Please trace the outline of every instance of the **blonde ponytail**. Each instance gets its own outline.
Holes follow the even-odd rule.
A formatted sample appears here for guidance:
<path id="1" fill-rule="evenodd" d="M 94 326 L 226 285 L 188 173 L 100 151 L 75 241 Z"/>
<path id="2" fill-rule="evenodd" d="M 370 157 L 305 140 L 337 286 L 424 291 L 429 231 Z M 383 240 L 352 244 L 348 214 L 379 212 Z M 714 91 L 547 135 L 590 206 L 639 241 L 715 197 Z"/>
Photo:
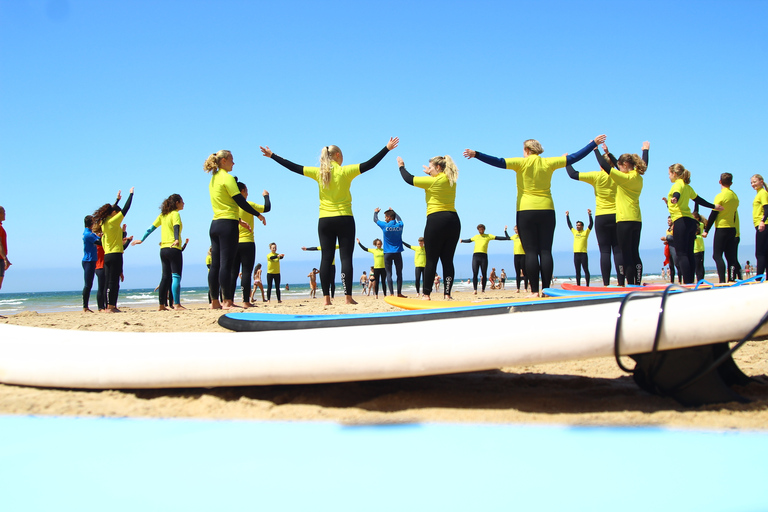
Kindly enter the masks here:
<path id="1" fill-rule="evenodd" d="M 203 167 L 206 172 L 211 172 L 215 174 L 219 168 L 219 162 L 224 158 L 232 154 L 227 150 L 221 150 L 211 154 L 205 161 Z"/>
<path id="2" fill-rule="evenodd" d="M 333 155 L 340 153 L 340 149 L 334 145 L 326 146 L 321 150 L 320 161 L 320 169 L 319 173 L 321 180 L 321 184 L 323 188 L 328 188 L 331 180 L 332 169 Z"/>
<path id="3" fill-rule="evenodd" d="M 768 191 L 768 186 L 766 186 L 766 184 L 761 174 L 755 174 L 751 177 L 754 178 L 756 178 L 760 180 L 762 182 L 764 190 Z"/>
<path id="4" fill-rule="evenodd" d="M 432 158 L 429 162 L 433 164 L 445 174 L 448 179 L 451 186 L 455 186 L 458 178 L 459 171 L 451 157 L 448 155 L 443 156 L 437 156 Z"/>
<path id="5" fill-rule="evenodd" d="M 685 168 L 682 164 L 677 163 L 669 166 L 669 171 L 678 179 L 682 179 L 685 184 L 690 184 L 690 178 L 691 174 L 690 171 Z"/>

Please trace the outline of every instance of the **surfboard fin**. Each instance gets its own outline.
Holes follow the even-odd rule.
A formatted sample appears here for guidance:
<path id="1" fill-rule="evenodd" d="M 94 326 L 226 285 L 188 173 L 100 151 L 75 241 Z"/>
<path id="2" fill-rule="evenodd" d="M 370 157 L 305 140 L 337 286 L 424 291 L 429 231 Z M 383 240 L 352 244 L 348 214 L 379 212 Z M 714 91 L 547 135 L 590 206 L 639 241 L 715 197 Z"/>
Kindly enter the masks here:
<path id="1" fill-rule="evenodd" d="M 730 402 L 748 403 L 751 401 L 732 390 L 730 386 L 747 384 L 753 380 L 742 373 L 730 355 L 716 369 L 705 371 L 717 360 L 729 351 L 728 343 L 714 344 L 640 354 L 630 356 L 637 364 L 633 371 L 633 379 L 643 389 L 654 394 L 671 397 L 685 406 L 697 406 Z"/>

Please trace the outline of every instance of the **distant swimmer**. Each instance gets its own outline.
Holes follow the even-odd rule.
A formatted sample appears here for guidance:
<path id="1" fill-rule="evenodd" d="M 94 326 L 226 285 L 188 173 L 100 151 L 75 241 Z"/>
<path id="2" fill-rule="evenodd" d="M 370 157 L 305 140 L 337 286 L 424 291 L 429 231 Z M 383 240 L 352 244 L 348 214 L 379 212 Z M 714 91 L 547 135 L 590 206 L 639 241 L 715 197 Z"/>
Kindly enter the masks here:
<path id="1" fill-rule="evenodd" d="M 576 221 L 576 227 L 574 228 L 569 217 L 569 211 L 565 211 L 567 224 L 573 235 L 574 239 L 573 245 L 574 259 L 574 265 L 575 269 L 577 286 L 581 286 L 581 270 L 583 269 L 585 276 L 585 282 L 588 287 L 590 283 L 590 275 L 588 267 L 588 255 L 587 251 L 588 237 L 593 227 L 593 219 L 591 210 L 588 210 L 589 225 L 585 231 L 583 221 Z"/>
<path id="2" fill-rule="evenodd" d="M 378 298 L 379 285 L 380 283 L 385 297 L 387 293 L 385 279 L 386 275 L 385 262 L 385 254 L 383 248 L 382 249 L 383 241 L 377 238 L 373 242 L 374 248 L 369 249 L 362 244 L 358 238 L 356 240 L 361 249 L 372 254 L 374 258 L 374 264 L 372 273 L 373 277 L 373 290 L 375 298 Z"/>
<path id="3" fill-rule="evenodd" d="M 451 157 L 446 155 L 433 157 L 427 166 L 423 166 L 427 176 L 415 177 L 406 171 L 402 157 L 397 158 L 399 169 L 403 180 L 410 185 L 424 189 L 427 206 L 427 218 L 424 234 L 426 257 L 423 299 L 429 300 L 436 277 L 437 264 L 440 260 L 444 274 L 444 299 L 450 299 L 455 272 L 453 259 L 460 236 L 461 225 L 459 217 L 455 208 L 456 186 L 459 171 Z M 435 285 L 436 292 L 440 289 Z"/>
<path id="4" fill-rule="evenodd" d="M 723 207 L 722 211 L 712 210 L 701 237 L 706 238 L 712 226 L 716 226 L 713 243 L 713 260 L 715 261 L 720 284 L 737 280 L 735 269 L 739 267 L 738 258 L 737 227 L 739 223 L 738 209 L 739 203 L 739 198 L 731 189 L 733 178 L 732 173 L 721 173 L 719 183 L 722 189 L 715 197 L 713 202 Z M 725 255 L 725 261 L 722 260 Z"/>
<path id="5" fill-rule="evenodd" d="M 420 285 L 422 279 L 425 279 L 424 274 L 426 263 L 426 254 L 423 237 L 418 237 L 418 245 L 413 246 L 403 241 L 404 246 L 414 251 L 415 282 L 417 296 L 422 297 Z"/>
<path id="6" fill-rule="evenodd" d="M 403 247 L 402 236 L 404 227 L 404 223 L 398 214 L 390 208 L 384 212 L 385 217 L 384 221 L 379 220 L 378 215 L 380 208 L 375 208 L 374 213 L 373 220 L 382 230 L 384 258 L 386 275 L 386 283 L 388 287 L 390 295 L 394 295 L 392 272 L 393 263 L 397 274 L 397 297 L 405 297 L 402 293 L 403 278 L 402 273 L 403 264 L 402 257 Z"/>
<path id="7" fill-rule="evenodd" d="M 350 188 L 352 180 L 358 176 L 374 168 L 400 141 L 394 136 L 379 153 L 364 163 L 343 166 L 343 153 L 336 145 L 326 146 L 321 150 L 319 167 L 305 167 L 289 161 L 273 153 L 268 146 L 260 147 L 264 156 L 272 159 L 293 172 L 315 180 L 318 184 L 320 203 L 318 227 L 318 235 L 321 248 L 320 278 L 325 304 L 331 305 L 330 287 L 333 277 L 331 273 L 331 263 L 334 258 L 333 248 L 338 244 L 341 262 L 341 279 L 347 304 L 357 304 L 352 297 L 352 289 L 354 277 L 353 268 L 353 257 L 355 234 L 355 223 L 353 215 Z"/>
<path id="8" fill-rule="evenodd" d="M 550 287 L 554 270 L 554 261 L 552 255 L 552 248 L 556 223 L 554 205 L 551 193 L 551 179 L 554 171 L 579 161 L 607 139 L 605 135 L 599 135 L 577 152 L 563 156 L 544 158 L 540 156 L 544 151 L 542 146 L 535 138 L 524 141 L 523 158 L 498 158 L 470 149 L 464 150 L 464 157 L 474 158 L 498 168 L 515 170 L 517 177 L 517 225 L 525 252 L 526 272 L 533 294 L 539 297 L 542 289 Z M 541 290 L 539 286 L 539 276 L 541 276 Z"/>
<path id="9" fill-rule="evenodd" d="M 274 242 L 269 245 L 270 251 L 267 256 L 267 302 L 271 302 L 271 295 L 273 283 L 275 287 L 277 302 L 281 304 L 281 292 L 280 288 L 281 282 L 280 261 L 286 255 L 277 253 L 277 246 Z"/>
<path id="10" fill-rule="evenodd" d="M 756 194 L 753 204 L 753 223 L 755 227 L 755 253 L 756 257 L 755 276 L 764 276 L 768 267 L 768 230 L 766 230 L 766 221 L 768 218 L 768 188 L 765 183 L 763 178 L 760 174 L 756 174 L 751 177 L 750 183 Z"/>
<path id="11" fill-rule="evenodd" d="M 477 228 L 478 234 L 468 239 L 461 239 L 459 243 L 474 243 L 474 247 L 472 259 L 472 279 L 474 294 L 477 295 L 478 274 L 482 274 L 481 285 L 481 291 L 485 292 L 487 280 L 488 258 L 488 246 L 491 240 L 512 240 L 507 232 L 507 226 L 504 227 L 505 236 L 501 237 L 491 234 L 485 234 L 486 228 L 484 224 L 478 224 Z"/>
<path id="12" fill-rule="evenodd" d="M 679 260 L 679 265 L 682 275 L 684 284 L 691 284 L 695 282 L 695 275 L 696 263 L 694 253 L 695 240 L 698 223 L 694 218 L 688 204 L 691 200 L 700 205 L 720 211 L 723 207 L 718 207 L 699 197 L 690 184 L 691 173 L 681 164 L 677 163 L 670 166 L 668 175 L 672 185 L 668 194 L 664 199 L 667 204 L 673 223 L 673 240 L 676 256 Z"/>
<path id="13" fill-rule="evenodd" d="M 106 312 L 111 313 L 120 312 L 117 307 L 119 285 L 123 272 L 124 233 L 121 223 L 129 211 L 133 198 L 134 188 L 131 187 L 128 199 L 122 209 L 118 205 L 122 195 L 119 191 L 115 204 L 105 204 L 93 213 L 93 221 L 101 225 L 102 235 L 101 241 L 104 251 L 104 260 L 105 280 L 107 299 Z"/>
<path id="14" fill-rule="evenodd" d="M 169 291 L 174 300 L 170 305 L 174 310 L 181 310 L 185 309 L 181 304 L 180 296 L 183 262 L 181 236 L 183 226 L 179 212 L 184 209 L 184 202 L 180 194 L 172 194 L 162 202 L 160 208 L 161 212 L 144 234 L 141 240 L 132 241 L 132 245 L 142 244 L 156 228 L 161 227 L 160 255 L 162 276 L 158 289 L 159 295 L 159 311 L 167 310 Z"/>
<path id="15" fill-rule="evenodd" d="M 616 198 L 616 227 L 617 239 L 621 253 L 626 284 L 633 285 L 638 285 L 642 284 L 643 266 L 639 252 L 639 248 L 642 228 L 642 219 L 639 201 L 643 186 L 643 176 L 647 168 L 649 142 L 644 142 L 642 147 L 643 158 L 635 154 L 624 153 L 616 160 L 604 143 L 602 147 L 611 164 L 610 169 L 604 169 L 617 185 Z"/>
<path id="16" fill-rule="evenodd" d="M 234 165 L 233 154 L 227 150 L 221 150 L 210 155 L 204 163 L 203 167 L 206 172 L 211 173 L 211 179 L 209 183 L 209 193 L 214 216 L 209 229 L 211 244 L 211 266 L 207 276 L 212 309 L 230 309 L 234 307 L 234 283 L 232 277 L 239 241 L 239 222 L 241 209 L 257 218 L 266 226 L 266 219 L 246 201 L 238 188 L 236 178 L 230 174 Z M 223 300 L 219 301 L 219 291 Z"/>

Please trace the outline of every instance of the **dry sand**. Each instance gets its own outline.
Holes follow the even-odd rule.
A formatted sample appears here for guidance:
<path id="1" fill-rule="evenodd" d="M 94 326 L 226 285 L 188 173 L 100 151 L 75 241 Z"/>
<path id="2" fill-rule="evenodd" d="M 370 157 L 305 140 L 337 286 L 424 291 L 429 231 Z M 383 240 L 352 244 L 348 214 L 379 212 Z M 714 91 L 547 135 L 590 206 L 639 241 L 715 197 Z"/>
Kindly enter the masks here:
<path id="1" fill-rule="evenodd" d="M 745 345 L 734 357 L 740 368 L 757 382 L 735 390 L 753 401 L 748 404 L 733 403 L 686 409 L 672 399 L 648 394 L 637 387 L 631 377 L 620 370 L 612 357 L 562 363 L 502 368 L 490 371 L 417 378 L 334 384 L 237 387 L 209 389 L 183 389 L 86 391 L 35 388 L 0 384 L 0 414 L 107 417 L 203 418 L 290 421 L 330 421 L 348 424 L 409 423 L 439 422 L 452 423 L 543 424 L 638 426 L 652 425 L 676 428 L 762 430 L 768 429 L 768 343 L 756 340 Z M 212 311 L 201 305 L 181 312 L 126 308 L 119 314 L 69 312 L 40 314 L 27 312 L 0 319 L 2 323 L 35 327 L 103 331 L 166 332 L 209 332 L 226 331 L 216 323 L 221 311 Z M 380 299 L 356 295 L 358 306 L 346 306 L 337 298 L 334 306 L 324 307 L 321 299 L 288 300 L 280 304 L 258 304 L 259 312 L 302 314 L 338 314 L 396 310 Z M 520 297 L 510 290 L 488 292 L 482 297 L 493 299 Z M 466 300 L 472 298 L 471 293 L 454 293 L 455 299 Z"/>

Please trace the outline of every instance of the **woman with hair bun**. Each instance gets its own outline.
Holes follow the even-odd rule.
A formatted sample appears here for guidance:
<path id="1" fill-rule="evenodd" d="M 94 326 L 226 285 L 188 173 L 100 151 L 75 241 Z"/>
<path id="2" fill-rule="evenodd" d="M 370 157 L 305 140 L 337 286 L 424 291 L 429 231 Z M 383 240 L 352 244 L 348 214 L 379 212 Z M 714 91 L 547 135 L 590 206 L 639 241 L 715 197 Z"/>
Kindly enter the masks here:
<path id="1" fill-rule="evenodd" d="M 350 188 L 352 180 L 358 176 L 374 168 L 387 154 L 399 144 L 399 138 L 390 138 L 386 146 L 373 157 L 364 163 L 351 165 L 343 165 L 343 155 L 340 149 L 334 145 L 324 147 L 321 151 L 319 167 L 306 167 L 291 162 L 273 153 L 268 146 L 260 147 L 264 157 L 270 158 L 291 171 L 315 180 L 318 185 L 320 202 L 318 228 L 319 245 L 321 249 L 320 278 L 325 304 L 331 305 L 330 287 L 334 279 L 332 267 L 336 248 L 338 244 L 341 263 L 341 276 L 346 304 L 357 304 L 352 297 L 354 278 L 352 257 L 355 243 L 355 224 L 352 209 Z"/>
<path id="2" fill-rule="evenodd" d="M 121 198 L 121 194 L 119 190 L 115 204 L 105 204 L 92 214 L 94 224 L 100 224 L 102 232 L 101 244 L 104 250 L 104 264 L 105 282 L 107 293 L 107 299 L 106 312 L 111 313 L 121 312 L 117 309 L 117 303 L 120 277 L 123 271 L 124 234 L 121 223 L 129 211 L 132 201 L 134 190 L 133 186 L 122 210 L 117 204 Z"/>
<path id="3" fill-rule="evenodd" d="M 180 194 L 172 194 L 161 203 L 159 215 L 140 240 L 133 241 L 131 245 L 142 244 L 157 227 L 161 228 L 160 255 L 162 273 L 159 288 L 159 311 L 164 311 L 168 309 L 168 296 L 170 290 L 173 302 L 169 305 L 175 310 L 184 310 L 180 303 L 180 286 L 183 264 L 181 233 L 183 227 L 179 211 L 184 209 L 184 202 Z"/>
<path id="4" fill-rule="evenodd" d="M 230 174 L 234 165 L 232 153 L 227 150 L 221 150 L 210 155 L 204 163 L 203 169 L 212 175 L 209 184 L 209 194 L 214 215 L 209 232 L 211 243 L 211 264 L 208 274 L 209 293 L 211 298 L 211 309 L 231 309 L 234 305 L 234 284 L 232 280 L 232 270 L 238 249 L 240 209 L 254 216 L 266 226 L 266 219 L 246 201 L 238 188 L 236 178 Z M 217 299 L 221 290 L 221 302 Z"/>
<path id="5" fill-rule="evenodd" d="M 552 248 L 556 223 L 554 205 L 550 191 L 552 175 L 556 169 L 562 168 L 579 161 L 607 139 L 605 135 L 599 135 L 578 152 L 558 157 L 542 158 L 543 148 L 537 140 L 531 139 L 524 141 L 523 158 L 498 158 L 470 149 L 464 150 L 464 156 L 470 159 L 474 158 L 499 168 L 515 170 L 517 177 L 517 226 L 525 254 L 525 272 L 529 280 L 532 294 L 540 297 L 539 279 L 540 275 L 542 288 L 547 288 L 551 284 L 554 268 Z"/>
<path id="6" fill-rule="evenodd" d="M 460 237 L 461 223 L 455 208 L 456 185 L 459 171 L 451 157 L 447 155 L 432 157 L 428 166 L 424 166 L 424 171 L 428 176 L 415 177 L 406 171 L 402 157 L 398 157 L 397 161 L 402 178 L 410 185 L 424 189 L 427 206 L 427 218 L 424 234 L 424 242 L 426 257 L 424 276 L 423 299 L 429 300 L 435 280 L 438 259 L 441 263 L 444 277 L 444 298 L 450 300 L 452 286 L 455 274 L 453 259 Z"/>
<path id="7" fill-rule="evenodd" d="M 755 276 L 765 275 L 768 265 L 768 230 L 766 230 L 766 221 L 768 218 L 768 188 L 765 183 L 763 178 L 760 174 L 756 174 L 751 177 L 750 183 L 752 187 L 757 193 L 753 202 L 753 220 L 756 232 L 755 244 L 756 264 Z"/>
<path id="8" fill-rule="evenodd" d="M 677 163 L 669 166 L 669 178 L 672 183 L 668 196 L 663 198 L 667 204 L 673 224 L 673 243 L 678 261 L 678 265 L 682 274 L 684 284 L 691 284 L 695 282 L 696 260 L 694 249 L 699 222 L 694 218 L 689 206 L 689 200 L 693 200 L 696 204 L 719 211 L 723 210 L 723 206 L 717 206 L 699 197 L 690 184 L 691 173 L 681 164 Z"/>

